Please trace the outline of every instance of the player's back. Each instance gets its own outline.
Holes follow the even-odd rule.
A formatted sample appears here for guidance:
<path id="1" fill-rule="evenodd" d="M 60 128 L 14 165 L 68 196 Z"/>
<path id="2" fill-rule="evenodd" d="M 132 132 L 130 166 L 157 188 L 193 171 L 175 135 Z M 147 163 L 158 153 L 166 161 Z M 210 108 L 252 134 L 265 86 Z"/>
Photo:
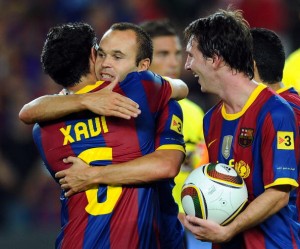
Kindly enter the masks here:
<path id="1" fill-rule="evenodd" d="M 125 120 L 120 118 L 99 116 L 89 112 L 85 112 L 71 115 L 63 120 L 37 125 L 34 129 L 34 138 L 44 161 L 51 174 L 66 168 L 62 161 L 63 158 L 70 156 L 77 156 L 93 166 L 104 166 L 108 164 L 124 162 L 134 159 L 154 151 L 155 143 L 156 118 L 167 105 L 171 90 L 170 86 L 162 81 L 160 77 L 148 72 L 142 73 L 132 73 L 122 82 L 118 86 L 116 91 L 129 97 L 139 104 L 142 113 L 135 119 Z M 62 208 L 62 230 L 57 241 L 57 248 L 159 248 L 158 236 L 159 232 L 159 202 L 157 194 L 157 185 L 155 183 L 139 186 L 111 186 L 101 185 L 87 191 L 75 195 L 69 198 L 65 198 L 61 194 Z M 105 82 L 98 82 L 93 90 L 97 90 L 105 86 Z M 79 93 L 84 93 L 91 90 L 89 86 L 88 90 L 82 89 Z"/>
<path id="2" fill-rule="evenodd" d="M 277 91 L 277 93 L 287 101 L 291 106 L 292 107 L 297 119 L 299 130 L 300 133 L 300 97 L 298 93 L 293 87 L 288 87 L 290 88 L 283 88 Z"/>
<path id="3" fill-rule="evenodd" d="M 292 107 L 297 119 L 298 125 L 299 135 L 300 133 L 300 97 L 298 93 L 293 87 L 288 87 L 290 88 L 284 88 L 277 91 L 278 94 L 288 101 L 288 102 L 291 106 Z M 296 200 L 297 206 L 297 210 L 300 210 L 300 192 L 299 187 L 290 195 L 295 194 L 297 197 L 297 202 Z M 300 222 L 300 214 L 298 211 L 298 219 Z M 300 155 L 299 150 L 297 154 L 298 156 L 299 157 L 300 157 Z M 300 181 L 300 174 L 299 177 L 298 184 Z M 298 144 L 298 148 L 300 151 L 300 147 Z M 299 159 L 298 157 L 298 159 L 300 164 L 300 158 Z"/>

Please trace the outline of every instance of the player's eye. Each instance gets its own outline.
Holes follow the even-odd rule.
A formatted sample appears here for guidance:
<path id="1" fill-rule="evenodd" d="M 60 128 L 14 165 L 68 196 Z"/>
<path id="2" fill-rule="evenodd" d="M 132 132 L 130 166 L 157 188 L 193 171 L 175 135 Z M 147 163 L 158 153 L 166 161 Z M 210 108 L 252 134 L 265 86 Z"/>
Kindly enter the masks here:
<path id="1" fill-rule="evenodd" d="M 114 54 L 113 57 L 114 59 L 119 60 L 123 58 L 123 56 L 119 54 Z"/>
<path id="2" fill-rule="evenodd" d="M 105 57 L 105 53 L 104 53 L 100 51 L 97 52 L 99 53 L 97 53 L 99 57 L 104 58 Z"/>

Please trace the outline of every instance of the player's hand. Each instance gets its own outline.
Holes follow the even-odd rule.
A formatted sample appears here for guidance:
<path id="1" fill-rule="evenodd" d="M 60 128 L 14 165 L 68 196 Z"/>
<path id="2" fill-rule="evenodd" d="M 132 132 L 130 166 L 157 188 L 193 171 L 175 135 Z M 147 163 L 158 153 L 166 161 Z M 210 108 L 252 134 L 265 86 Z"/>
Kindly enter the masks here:
<path id="1" fill-rule="evenodd" d="M 201 219 L 193 216 L 188 215 L 184 218 L 183 222 L 184 226 L 190 231 L 191 231 L 195 238 L 202 241 L 209 242 L 219 243 L 228 241 L 231 239 L 229 235 L 229 230 L 226 226 L 222 226 L 213 221 Z"/>
<path id="2" fill-rule="evenodd" d="M 126 97 L 120 94 L 113 91 L 114 87 L 118 84 L 118 78 L 116 77 L 114 81 L 113 81 L 106 87 L 96 92 L 88 93 L 82 95 L 82 104 L 89 110 L 95 113 L 100 115 L 120 117 L 120 118 L 129 119 L 133 117 L 137 117 L 141 112 L 137 103 Z"/>
<path id="3" fill-rule="evenodd" d="M 58 178 L 62 189 L 65 190 L 65 197 L 69 197 L 76 193 L 84 191 L 91 188 L 92 187 L 92 183 L 90 183 L 91 177 L 90 171 L 92 168 L 87 164 L 79 158 L 71 156 L 63 160 L 64 163 L 72 165 L 68 169 L 60 171 L 55 174 L 55 177 Z"/>

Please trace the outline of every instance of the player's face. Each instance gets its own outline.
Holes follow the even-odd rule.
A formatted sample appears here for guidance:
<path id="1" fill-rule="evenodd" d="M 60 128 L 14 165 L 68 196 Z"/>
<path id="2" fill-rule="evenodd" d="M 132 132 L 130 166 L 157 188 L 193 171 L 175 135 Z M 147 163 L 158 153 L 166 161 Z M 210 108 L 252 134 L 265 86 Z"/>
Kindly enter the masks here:
<path id="1" fill-rule="evenodd" d="M 208 91 L 209 93 L 210 81 L 207 79 L 210 79 L 210 75 L 211 69 L 210 64 L 211 66 L 210 59 L 205 59 L 201 51 L 197 48 L 198 44 L 195 40 L 191 38 L 192 39 L 188 42 L 186 47 L 187 57 L 185 65 L 185 69 L 192 72 L 196 78 L 197 76 L 198 78 L 198 82 L 201 86 L 201 90 L 204 92 Z"/>
<path id="2" fill-rule="evenodd" d="M 122 31 L 114 30 L 116 31 L 108 30 L 104 35 L 100 41 L 95 64 L 95 69 L 96 75 L 99 80 L 109 81 L 113 81 L 117 76 L 121 82 L 125 78 L 128 73 L 135 71 L 139 71 L 139 69 L 136 65 L 137 49 L 137 44 L 136 37 L 135 33 L 131 30 Z"/>
<path id="3" fill-rule="evenodd" d="M 154 72 L 163 76 L 167 76 L 173 78 L 179 78 L 181 69 L 182 61 L 182 47 L 179 38 L 176 36 L 161 36 L 152 39 L 153 43 L 154 50 L 152 64 L 151 62 L 150 70 Z"/>

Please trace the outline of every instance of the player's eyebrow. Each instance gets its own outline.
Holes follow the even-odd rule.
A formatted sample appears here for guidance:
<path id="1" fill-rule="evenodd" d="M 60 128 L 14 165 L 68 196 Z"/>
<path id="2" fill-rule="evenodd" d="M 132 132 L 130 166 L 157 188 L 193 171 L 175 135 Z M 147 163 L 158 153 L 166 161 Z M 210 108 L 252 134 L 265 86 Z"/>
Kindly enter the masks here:
<path id="1" fill-rule="evenodd" d="M 126 55 L 120 50 L 113 50 L 113 53 L 116 54 L 120 54 L 124 56 Z"/>

